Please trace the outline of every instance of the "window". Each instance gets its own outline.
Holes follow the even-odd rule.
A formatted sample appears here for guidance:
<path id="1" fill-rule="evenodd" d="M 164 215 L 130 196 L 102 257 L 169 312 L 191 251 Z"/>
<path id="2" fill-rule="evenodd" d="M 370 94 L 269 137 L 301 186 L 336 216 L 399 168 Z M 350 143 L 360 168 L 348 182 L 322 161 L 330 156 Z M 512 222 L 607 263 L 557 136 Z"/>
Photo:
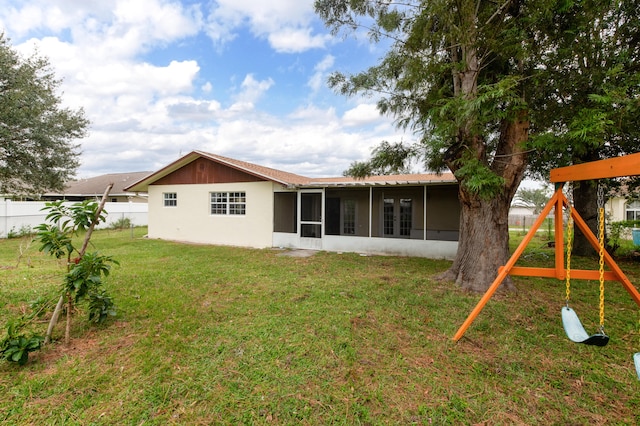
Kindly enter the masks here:
<path id="1" fill-rule="evenodd" d="M 164 205 L 166 207 L 176 207 L 177 205 L 177 193 L 163 193 Z"/>
<path id="2" fill-rule="evenodd" d="M 246 209 L 246 192 L 230 192 L 229 195 L 229 215 L 245 215 Z"/>
<path id="3" fill-rule="evenodd" d="M 635 201 L 627 203 L 626 208 L 626 219 L 630 221 L 635 220 L 640 220 L 640 201 Z"/>
<path id="4" fill-rule="evenodd" d="M 213 192 L 210 194 L 211 210 L 211 215 L 246 215 L 246 192 Z"/>
<path id="5" fill-rule="evenodd" d="M 211 193 L 211 215 L 227 215 L 227 208 L 228 200 L 227 193 L 218 192 Z"/>
<path id="6" fill-rule="evenodd" d="M 355 200 L 345 200 L 343 204 L 343 234 L 348 235 L 355 235 L 356 223 L 356 204 Z"/>

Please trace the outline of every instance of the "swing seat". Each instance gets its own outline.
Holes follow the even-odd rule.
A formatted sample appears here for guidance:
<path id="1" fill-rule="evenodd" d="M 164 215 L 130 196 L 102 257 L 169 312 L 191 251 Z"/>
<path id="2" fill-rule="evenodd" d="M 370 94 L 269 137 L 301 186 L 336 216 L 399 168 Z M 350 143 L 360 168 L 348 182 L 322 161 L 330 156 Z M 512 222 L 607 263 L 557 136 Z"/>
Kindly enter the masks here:
<path id="1" fill-rule="evenodd" d="M 638 352 L 634 354 L 634 361 L 637 374 L 639 381 L 640 379 L 640 352 Z"/>
<path id="2" fill-rule="evenodd" d="M 563 307 L 561 312 L 563 325 L 568 338 L 572 341 L 576 343 L 599 346 L 606 346 L 610 337 L 603 333 L 597 333 L 590 336 L 585 330 L 579 318 L 573 309 L 566 306 Z"/>

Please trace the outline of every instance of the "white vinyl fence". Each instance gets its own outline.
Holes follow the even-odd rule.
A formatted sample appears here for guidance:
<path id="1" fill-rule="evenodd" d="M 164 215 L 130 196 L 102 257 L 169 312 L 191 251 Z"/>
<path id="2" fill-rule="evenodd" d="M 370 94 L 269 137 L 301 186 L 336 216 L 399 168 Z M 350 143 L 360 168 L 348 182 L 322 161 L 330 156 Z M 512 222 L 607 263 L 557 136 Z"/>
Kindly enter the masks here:
<path id="1" fill-rule="evenodd" d="M 6 200 L 0 199 L 0 238 L 7 238 L 10 234 L 20 234 L 25 232 L 44 222 L 47 212 L 40 210 L 45 206 L 45 202 L 39 202 L 29 201 L 23 202 Z M 107 202 L 104 209 L 107 213 L 107 218 L 106 223 L 99 224 L 98 228 L 105 228 L 110 226 L 114 223 L 128 218 L 133 226 L 146 226 L 148 223 L 148 203 L 118 202 Z M 68 202 L 69 206 L 75 202 Z"/>

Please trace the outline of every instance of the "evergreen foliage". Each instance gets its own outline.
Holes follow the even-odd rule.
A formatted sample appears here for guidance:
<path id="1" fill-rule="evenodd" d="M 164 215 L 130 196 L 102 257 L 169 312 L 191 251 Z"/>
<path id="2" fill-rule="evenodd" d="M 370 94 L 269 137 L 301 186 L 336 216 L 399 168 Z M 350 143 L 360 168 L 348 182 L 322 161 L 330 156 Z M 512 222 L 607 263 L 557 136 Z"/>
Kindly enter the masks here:
<path id="1" fill-rule="evenodd" d="M 4 34 L 0 33 L 0 192 L 5 194 L 20 195 L 30 195 L 39 194 L 51 190 L 62 190 L 64 185 L 75 172 L 78 166 L 79 149 L 74 140 L 85 136 L 89 121 L 85 118 L 83 109 L 74 110 L 63 106 L 59 91 L 60 80 L 56 79 L 47 59 L 36 55 L 26 58 L 21 57 L 12 47 Z"/>
<path id="2" fill-rule="evenodd" d="M 491 283 L 498 267 L 505 263 L 508 253 L 507 210 L 528 167 L 533 176 L 547 176 L 549 168 L 637 151 L 640 147 L 635 119 L 639 106 L 640 92 L 638 1 L 507 0 L 498 3 L 479 0 L 447 0 L 391 2 L 372 0 L 315 0 L 315 10 L 334 34 L 360 34 L 365 28 L 372 42 L 386 41 L 390 47 L 378 64 L 354 75 L 333 74 L 328 82 L 337 92 L 348 96 L 378 94 L 378 111 L 394 117 L 399 128 L 413 131 L 418 139 L 413 145 L 402 148 L 387 142 L 380 145 L 368 161 L 354 164 L 347 173 L 385 173 L 385 167 L 398 168 L 398 153 L 403 153 L 405 162 L 417 157 L 431 171 L 450 169 L 459 181 L 462 218 L 458 255 L 447 277 L 462 283 L 463 287 L 482 291 Z M 490 235 L 478 233 L 476 228 L 484 228 Z"/>

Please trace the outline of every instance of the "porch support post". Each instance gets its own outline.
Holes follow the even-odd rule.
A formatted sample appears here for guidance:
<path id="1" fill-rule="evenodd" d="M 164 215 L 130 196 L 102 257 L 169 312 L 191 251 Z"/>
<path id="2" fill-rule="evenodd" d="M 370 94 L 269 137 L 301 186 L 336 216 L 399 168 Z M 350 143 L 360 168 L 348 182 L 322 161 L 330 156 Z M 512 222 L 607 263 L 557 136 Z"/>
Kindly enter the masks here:
<path id="1" fill-rule="evenodd" d="M 424 185 L 423 198 L 423 240 L 427 240 L 427 185 Z"/>
<path id="2" fill-rule="evenodd" d="M 369 222 L 368 237 L 371 238 L 372 236 L 372 219 L 373 199 L 373 188 L 371 185 L 369 188 Z"/>
<path id="3" fill-rule="evenodd" d="M 326 188 L 323 187 L 321 190 L 321 217 L 320 215 L 321 223 L 321 239 L 325 237 L 326 233 Z"/>

